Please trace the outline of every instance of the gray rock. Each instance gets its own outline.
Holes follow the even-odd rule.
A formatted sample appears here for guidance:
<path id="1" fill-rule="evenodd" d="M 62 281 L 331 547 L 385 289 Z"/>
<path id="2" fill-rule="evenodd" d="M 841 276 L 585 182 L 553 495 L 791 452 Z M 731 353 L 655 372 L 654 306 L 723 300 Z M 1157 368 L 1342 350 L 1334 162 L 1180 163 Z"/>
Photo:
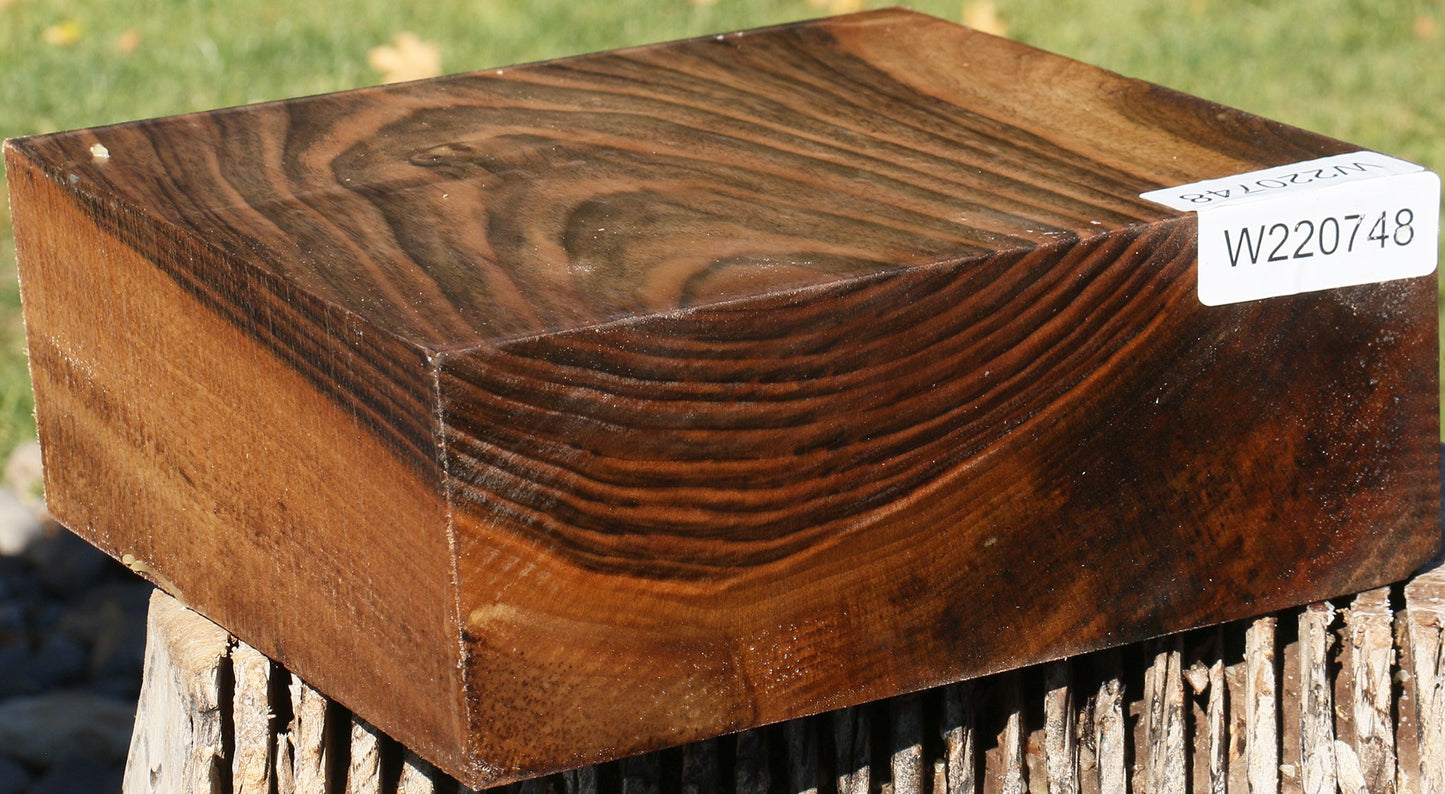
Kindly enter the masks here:
<path id="1" fill-rule="evenodd" d="M 94 588 L 68 609 L 57 624 L 59 630 L 87 645 L 90 649 L 89 666 L 90 674 L 96 678 L 129 677 L 139 681 L 144 660 L 146 613 L 153 586 L 141 579 L 127 575 L 124 579 L 104 583 Z"/>
<path id="2" fill-rule="evenodd" d="M 56 628 L 77 639 L 89 643 L 94 643 L 96 638 L 113 631 L 127 620 L 127 615 L 123 604 L 116 598 L 108 597 L 97 588 L 87 593 L 77 602 L 67 608 L 61 616 Z"/>
<path id="3" fill-rule="evenodd" d="M 116 674 L 103 677 L 91 678 L 82 685 L 85 690 L 107 697 L 127 702 L 137 702 L 140 692 L 142 680 L 141 675 L 123 674 Z"/>
<path id="4" fill-rule="evenodd" d="M 65 611 L 64 606 L 54 599 L 45 597 L 43 593 L 28 605 L 28 623 L 30 630 L 34 633 L 43 633 L 52 630 L 59 622 Z"/>
<path id="5" fill-rule="evenodd" d="M 27 791 L 32 777 L 25 768 L 13 760 L 0 756 L 0 794 L 20 794 Z"/>
<path id="6" fill-rule="evenodd" d="M 52 632 L 45 637 L 30 659 L 28 666 L 29 677 L 38 685 L 38 689 L 52 689 L 71 684 L 84 677 L 90 666 L 90 655 L 82 644 L 64 633 Z"/>
<path id="7" fill-rule="evenodd" d="M 30 650 L 23 638 L 16 638 L 8 642 L 0 643 L 0 700 L 19 695 L 32 693 L 39 689 L 29 677 Z"/>
<path id="8" fill-rule="evenodd" d="M 41 449 L 38 441 L 33 440 L 15 448 L 5 463 L 3 475 L 5 485 L 23 501 L 33 508 L 43 509 L 43 478 Z"/>
<path id="9" fill-rule="evenodd" d="M 62 622 L 68 626 L 83 615 L 90 615 L 92 620 L 99 619 L 107 623 L 113 622 L 117 617 L 146 619 L 150 597 L 155 587 L 148 582 L 119 567 L 118 578 L 100 583 L 86 590 L 81 598 L 68 608 Z"/>
<path id="10" fill-rule="evenodd" d="M 45 534 L 45 526 L 41 519 L 32 508 L 24 504 L 14 493 L 7 489 L 0 489 L 0 555 L 19 555 L 25 553 L 42 540 Z"/>
<path id="11" fill-rule="evenodd" d="M 134 678 L 138 681 L 142 673 L 145 653 L 146 633 L 144 617 L 128 619 L 113 631 L 98 637 L 92 648 L 90 659 L 90 673 L 96 677 L 125 676 Z"/>
<path id="12" fill-rule="evenodd" d="M 62 761 L 83 758 L 99 761 L 122 762 L 127 751 L 135 715 L 135 705 L 88 692 L 63 691 L 0 701 L 0 755 L 36 768 L 48 768 Z"/>
<path id="13" fill-rule="evenodd" d="M 4 555 L 0 555 L 0 600 L 4 600 L 18 598 L 25 594 L 33 585 L 30 565 L 21 557 Z"/>
<path id="14" fill-rule="evenodd" d="M 73 596 L 83 591 L 98 580 L 114 562 L 106 555 L 68 531 L 61 530 L 33 545 L 25 556 L 34 568 L 37 579 L 46 590 L 61 596 Z"/>
<path id="15" fill-rule="evenodd" d="M 26 629 L 25 615 L 26 611 L 21 601 L 17 599 L 13 601 L 0 601 L 0 646 L 24 636 Z"/>
<path id="16" fill-rule="evenodd" d="M 102 794 L 122 791 L 123 765 L 118 763 L 104 763 L 91 759 L 81 759 L 53 767 L 32 784 L 28 794 Z"/>

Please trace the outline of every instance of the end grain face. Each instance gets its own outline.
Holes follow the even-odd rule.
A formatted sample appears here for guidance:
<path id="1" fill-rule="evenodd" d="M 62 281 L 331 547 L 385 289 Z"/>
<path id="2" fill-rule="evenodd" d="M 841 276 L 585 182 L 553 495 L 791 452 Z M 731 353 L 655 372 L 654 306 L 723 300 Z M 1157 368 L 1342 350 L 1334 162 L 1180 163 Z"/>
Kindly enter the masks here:
<path id="1" fill-rule="evenodd" d="M 1353 147 L 904 11 L 893 10 L 428 81 L 23 140 L 7 149 L 48 486 L 61 519 L 468 785 L 488 785 L 835 708 L 1079 652 L 1364 589 L 1409 573 L 1438 543 L 1435 283 L 1430 277 L 1210 308 L 1196 298 L 1195 219 L 1138 199 L 1145 190 L 1351 151 Z"/>

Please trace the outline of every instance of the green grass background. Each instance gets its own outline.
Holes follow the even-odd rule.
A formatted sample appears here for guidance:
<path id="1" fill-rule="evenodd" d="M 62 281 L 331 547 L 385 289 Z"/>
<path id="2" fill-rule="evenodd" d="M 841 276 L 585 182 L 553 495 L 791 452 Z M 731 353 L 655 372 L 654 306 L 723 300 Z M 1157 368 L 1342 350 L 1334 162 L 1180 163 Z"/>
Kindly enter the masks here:
<path id="1" fill-rule="evenodd" d="M 9 137 L 342 89 L 379 81 L 367 62 L 367 52 L 405 30 L 439 46 L 445 71 L 456 72 L 820 16 L 833 10 L 894 4 L 813 0 L 654 0 L 428 0 L 356 0 L 347 4 L 269 0 L 0 0 L 0 136 Z M 1011 38 L 1350 141 L 1445 171 L 1445 0 L 995 0 L 994 7 Z M 8 205 L 0 215 L 0 456 L 34 434 Z M 967 1 L 919 0 L 913 8 L 953 20 L 961 20 Z M 69 31 L 73 42 L 52 44 L 55 29 Z M 128 33 L 137 45 L 127 53 L 119 44 Z"/>

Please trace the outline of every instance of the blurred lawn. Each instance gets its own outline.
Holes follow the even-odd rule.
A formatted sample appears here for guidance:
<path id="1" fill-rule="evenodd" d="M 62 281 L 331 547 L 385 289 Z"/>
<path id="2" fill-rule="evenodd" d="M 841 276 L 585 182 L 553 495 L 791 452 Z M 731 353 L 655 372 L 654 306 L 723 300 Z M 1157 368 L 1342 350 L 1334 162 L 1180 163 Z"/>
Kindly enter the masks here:
<path id="1" fill-rule="evenodd" d="M 367 52 L 405 30 L 439 47 L 444 71 L 455 72 L 819 16 L 831 12 L 886 5 L 845 0 L 616 0 L 435 0 L 417 4 L 385 0 L 296 4 L 274 0 L 0 0 L 0 136 L 9 137 L 341 89 L 380 81 L 367 62 Z M 997 0 L 991 5 L 1012 38 L 1375 149 L 1445 171 L 1445 0 Z M 0 455 L 34 434 L 7 204 L 0 214 Z M 913 8 L 958 21 L 988 4 L 963 0 L 918 0 Z"/>

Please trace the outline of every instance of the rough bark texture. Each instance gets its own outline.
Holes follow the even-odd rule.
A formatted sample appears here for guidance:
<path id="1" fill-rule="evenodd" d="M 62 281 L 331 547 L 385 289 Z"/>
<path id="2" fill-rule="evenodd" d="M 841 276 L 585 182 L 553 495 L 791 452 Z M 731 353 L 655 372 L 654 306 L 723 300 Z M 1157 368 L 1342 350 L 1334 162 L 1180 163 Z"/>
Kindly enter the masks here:
<path id="1" fill-rule="evenodd" d="M 1140 767 L 1135 789 L 1143 794 L 1183 794 L 1186 790 L 1186 767 L 1187 757 L 1185 735 L 1184 684 L 1181 667 L 1182 647 L 1181 638 L 1148 644 L 1154 649 L 1153 658 L 1145 673 L 1143 699 L 1146 705 L 1141 723 L 1143 762 Z"/>
<path id="2" fill-rule="evenodd" d="M 191 612 L 158 590 L 152 597 L 148 621 L 144 681 L 124 779 L 124 789 L 131 794 L 228 794 L 222 706 L 223 691 L 229 671 L 230 636 L 223 630 Z"/>
<path id="3" fill-rule="evenodd" d="M 1445 686 L 1440 647 L 1445 625 L 1445 578 L 1435 569 L 1396 589 L 1406 608 L 1394 614 L 1388 587 L 1355 596 L 1340 621 L 1328 603 L 1003 675 L 988 677 L 667 751 L 557 774 L 497 794 L 985 794 L 1004 792 L 1128 794 L 1131 773 L 1138 776 L 1133 791 L 1205 794 L 1245 794 L 1281 785 L 1280 758 L 1303 759 L 1294 777 L 1300 790 L 1358 794 L 1393 790 L 1407 794 L 1436 794 L 1443 763 L 1441 693 Z M 289 743 L 295 760 L 274 776 L 276 791 L 313 794 L 396 791 L 400 794 L 446 794 L 458 785 L 274 664 L 258 670 L 258 655 L 165 595 L 153 598 L 145 686 L 124 791 L 237 793 L 254 779 L 220 773 L 261 748 Z M 270 739 L 221 735 L 250 729 L 231 709 L 256 708 L 245 679 L 273 678 L 271 712 L 293 715 L 287 724 L 272 719 Z M 1273 659 L 1290 658 L 1298 686 L 1279 686 Z M 1288 713 L 1300 724 L 1289 730 L 1276 715 Z M 1293 637 L 1278 630 L 1283 621 L 1300 628 Z M 351 759 L 339 768 L 327 763 L 329 756 Z M 326 744 L 338 735 L 348 746 L 337 749 Z M 1239 670 L 1232 693 L 1227 670 Z M 1413 682 L 1408 691 L 1393 680 Z"/>
<path id="4" fill-rule="evenodd" d="M 1415 729 L 1418 739 L 1419 757 L 1419 791 L 1431 794 L 1445 793 L 1445 566 L 1418 577 L 1406 587 L 1406 620 L 1412 660 L 1415 702 Z"/>
<path id="5" fill-rule="evenodd" d="M 1331 628 L 1335 615 L 1334 609 L 1327 603 L 1310 605 L 1298 617 L 1299 728 L 1302 788 L 1305 794 L 1334 794 L 1337 784 L 1333 698 L 1329 670 L 1332 635 Z"/>
<path id="6" fill-rule="evenodd" d="M 1244 764 L 1249 794 L 1276 794 L 1280 788 L 1280 759 L 1279 684 L 1276 666 L 1276 617 L 1267 617 L 1254 620 L 1246 630 L 1245 637 L 1243 710 L 1245 727 L 1244 746 Z"/>
<path id="7" fill-rule="evenodd" d="M 375 729 L 359 719 L 353 719 L 350 732 L 349 766 L 346 778 L 345 794 L 383 794 L 381 755 L 381 746 L 382 738 Z"/>
<path id="8" fill-rule="evenodd" d="M 1348 676 L 1351 686 L 1347 697 L 1340 697 L 1341 702 L 1353 703 L 1349 716 L 1353 742 L 1342 745 L 1350 750 L 1349 754 L 1339 753 L 1341 789 L 1346 790 L 1345 763 L 1353 763 L 1359 770 L 1358 782 L 1353 779 L 1354 771 L 1350 771 L 1351 785 L 1360 785 L 1375 794 L 1394 794 L 1396 787 L 1396 744 L 1392 711 L 1394 707 L 1392 673 L 1398 659 L 1393 640 L 1393 617 L 1388 587 L 1362 593 L 1352 600 L 1345 614 L 1346 632 L 1345 657 L 1349 666 Z M 1349 762 L 1343 759 L 1353 756 Z"/>
<path id="9" fill-rule="evenodd" d="M 1049 794 L 1078 794 L 1078 762 L 1076 712 L 1072 681 L 1072 666 L 1067 662 L 1055 662 L 1046 666 L 1044 672 L 1044 746 Z"/>
<path id="10" fill-rule="evenodd" d="M 237 794 L 269 794 L 274 782 L 274 750 L 277 733 L 273 725 L 270 693 L 272 664 L 269 659 L 248 645 L 238 644 L 232 649 L 230 657 L 235 680 L 233 722 L 234 726 L 235 750 L 232 768 L 232 782 Z"/>

